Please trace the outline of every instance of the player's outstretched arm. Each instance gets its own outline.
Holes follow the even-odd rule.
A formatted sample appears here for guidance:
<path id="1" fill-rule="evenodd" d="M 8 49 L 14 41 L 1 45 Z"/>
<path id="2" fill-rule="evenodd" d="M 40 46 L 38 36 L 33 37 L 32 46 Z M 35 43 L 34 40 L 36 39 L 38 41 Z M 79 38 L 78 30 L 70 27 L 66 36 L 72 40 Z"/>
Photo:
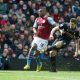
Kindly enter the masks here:
<path id="1" fill-rule="evenodd" d="M 75 42 L 76 49 L 75 50 L 75 55 L 74 53 L 73 57 L 77 57 L 79 53 L 78 54 L 79 46 L 79 39 L 76 39 Z"/>
<path id="2" fill-rule="evenodd" d="M 55 27 L 51 30 L 50 37 L 53 37 L 55 32 L 59 30 L 59 27 L 57 26 Z"/>
<path id="3" fill-rule="evenodd" d="M 37 34 L 37 29 L 36 31 L 37 25 L 36 19 L 33 26 L 33 28 L 34 38 Z"/>

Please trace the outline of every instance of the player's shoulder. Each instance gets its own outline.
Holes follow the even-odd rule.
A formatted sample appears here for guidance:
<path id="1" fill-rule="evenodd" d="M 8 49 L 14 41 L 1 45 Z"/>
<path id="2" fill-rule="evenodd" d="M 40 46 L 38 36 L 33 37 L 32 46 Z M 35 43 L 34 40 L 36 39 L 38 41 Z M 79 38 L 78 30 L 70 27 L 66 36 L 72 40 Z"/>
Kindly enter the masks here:
<path id="1" fill-rule="evenodd" d="M 35 20 L 36 22 L 40 22 L 40 21 L 42 18 L 41 17 L 37 17 Z"/>
<path id="2" fill-rule="evenodd" d="M 53 20 L 53 17 L 49 16 L 46 18 L 49 20 Z"/>
<path id="3" fill-rule="evenodd" d="M 60 23 L 59 26 L 60 29 L 67 28 L 68 27 L 67 23 Z"/>
<path id="4" fill-rule="evenodd" d="M 77 30 L 75 30 L 75 36 L 80 38 L 79 31 Z"/>
<path id="5" fill-rule="evenodd" d="M 74 31 L 79 34 L 79 30 L 77 29 Z"/>
<path id="6" fill-rule="evenodd" d="M 34 20 L 38 20 L 40 18 L 38 17 Z"/>

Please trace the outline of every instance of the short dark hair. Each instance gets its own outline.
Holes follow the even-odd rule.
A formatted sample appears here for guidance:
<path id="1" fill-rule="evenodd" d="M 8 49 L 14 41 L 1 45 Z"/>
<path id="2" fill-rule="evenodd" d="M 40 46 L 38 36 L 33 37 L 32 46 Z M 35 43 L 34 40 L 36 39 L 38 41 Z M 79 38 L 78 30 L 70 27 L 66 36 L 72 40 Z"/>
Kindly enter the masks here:
<path id="1" fill-rule="evenodd" d="M 38 11 L 41 10 L 46 10 L 46 7 L 45 6 L 41 6 Z"/>
<path id="2" fill-rule="evenodd" d="M 75 23 L 76 25 L 77 23 L 77 19 L 75 18 L 71 18 L 70 21 L 71 22 Z"/>

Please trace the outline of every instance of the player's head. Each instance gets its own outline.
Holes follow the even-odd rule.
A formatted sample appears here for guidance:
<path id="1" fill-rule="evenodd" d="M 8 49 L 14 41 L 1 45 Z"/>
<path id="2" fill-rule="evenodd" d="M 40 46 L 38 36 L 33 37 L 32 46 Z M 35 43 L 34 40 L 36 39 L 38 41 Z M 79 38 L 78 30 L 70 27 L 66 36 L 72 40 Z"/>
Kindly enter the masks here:
<path id="1" fill-rule="evenodd" d="M 41 7 L 38 11 L 38 13 L 40 17 L 44 17 L 46 13 L 46 8 L 45 7 Z"/>
<path id="2" fill-rule="evenodd" d="M 77 19 L 75 18 L 71 18 L 70 21 L 70 27 L 71 29 L 75 29 L 77 26 Z"/>

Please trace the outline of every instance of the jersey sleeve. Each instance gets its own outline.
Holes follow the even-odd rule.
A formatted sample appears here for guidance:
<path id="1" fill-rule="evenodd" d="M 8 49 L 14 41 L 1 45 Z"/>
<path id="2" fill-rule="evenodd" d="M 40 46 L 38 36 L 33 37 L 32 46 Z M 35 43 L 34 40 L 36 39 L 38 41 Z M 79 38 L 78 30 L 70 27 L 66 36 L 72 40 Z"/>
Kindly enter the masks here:
<path id="1" fill-rule="evenodd" d="M 48 17 L 48 23 L 52 25 L 52 26 L 57 22 L 54 21 L 52 17 Z"/>
<path id="2" fill-rule="evenodd" d="M 37 22 L 36 19 L 33 25 L 33 28 L 37 28 Z"/>
<path id="3" fill-rule="evenodd" d="M 59 25 L 60 30 L 61 29 L 64 29 L 64 31 L 67 31 L 68 27 L 66 23 L 63 23 Z"/>
<path id="4" fill-rule="evenodd" d="M 76 38 L 80 37 L 79 35 L 79 31 L 75 31 L 75 36 Z"/>

